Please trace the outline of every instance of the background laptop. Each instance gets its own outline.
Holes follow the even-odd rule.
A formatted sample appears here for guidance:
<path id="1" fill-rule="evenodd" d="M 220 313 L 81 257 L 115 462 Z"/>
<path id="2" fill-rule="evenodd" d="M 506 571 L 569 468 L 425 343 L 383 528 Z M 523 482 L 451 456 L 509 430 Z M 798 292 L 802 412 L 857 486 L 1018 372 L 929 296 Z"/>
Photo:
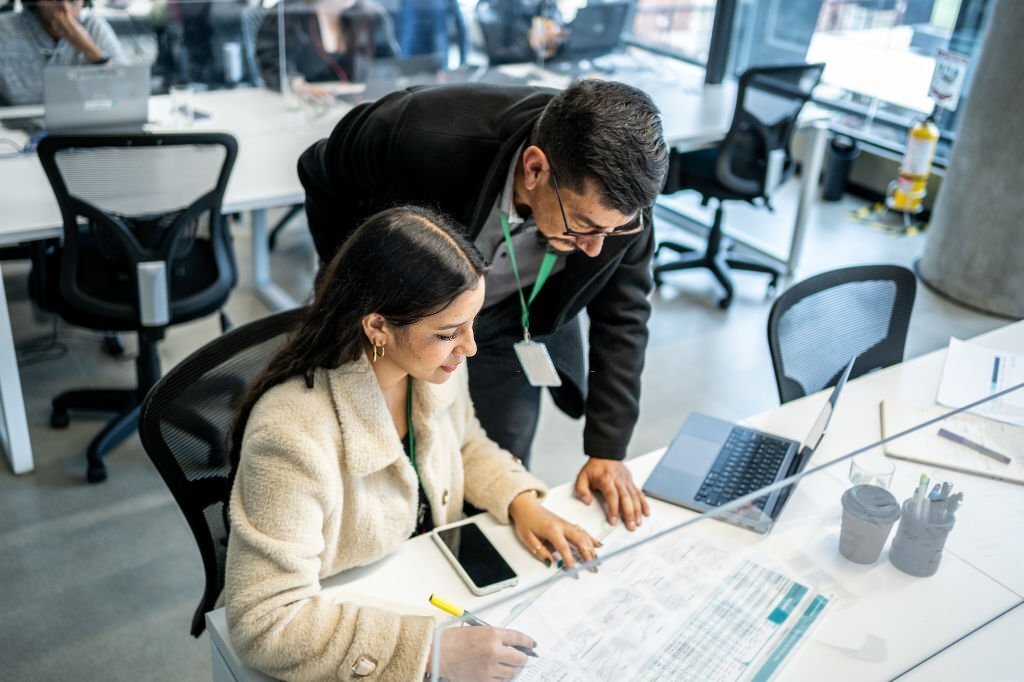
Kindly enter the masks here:
<path id="1" fill-rule="evenodd" d="M 438 52 L 406 57 L 372 59 L 365 62 L 366 70 L 365 78 L 367 82 L 372 81 L 395 80 L 403 77 L 418 76 L 426 74 L 433 76 L 445 67 L 447 56 Z"/>
<path id="2" fill-rule="evenodd" d="M 149 66 L 145 64 L 127 65 L 112 64 L 99 66 L 54 66 L 45 68 L 43 73 L 44 111 L 43 125 L 48 132 L 140 132 L 148 117 L 148 103 L 150 91 Z"/>
<path id="3" fill-rule="evenodd" d="M 397 58 L 375 59 L 368 62 L 365 74 L 365 91 L 349 96 L 340 96 L 339 99 L 352 100 L 356 102 L 373 101 L 393 92 L 414 86 L 469 82 L 478 79 L 482 72 L 481 68 L 464 65 L 452 70 L 446 68 L 447 56 L 440 53 L 428 54 Z"/>
<path id="4" fill-rule="evenodd" d="M 643 491 L 652 497 L 701 512 L 715 508 L 803 470 L 823 437 L 842 390 L 854 364 L 855 358 L 849 362 L 803 444 L 698 413 L 689 416 L 643 487 Z M 790 485 L 757 499 L 754 505 L 723 514 L 721 519 L 761 533 L 768 532 L 796 486 Z"/>
<path id="5" fill-rule="evenodd" d="M 593 59 L 614 51 L 620 46 L 629 6 L 627 2 L 609 2 L 600 4 L 589 4 L 580 8 L 570 26 L 571 30 L 570 34 L 553 61 Z"/>

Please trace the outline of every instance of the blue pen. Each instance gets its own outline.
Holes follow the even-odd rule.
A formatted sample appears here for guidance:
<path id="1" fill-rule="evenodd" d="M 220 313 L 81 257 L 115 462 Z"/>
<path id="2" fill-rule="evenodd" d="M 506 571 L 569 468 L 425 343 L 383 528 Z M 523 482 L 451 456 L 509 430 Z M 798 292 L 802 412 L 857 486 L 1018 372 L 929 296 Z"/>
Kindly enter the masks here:
<path id="1" fill-rule="evenodd" d="M 939 497 L 940 500 L 946 500 L 949 496 L 953 486 L 951 482 L 944 482 L 942 485 Z"/>
<path id="2" fill-rule="evenodd" d="M 993 364 L 993 371 L 991 381 L 991 392 L 996 392 L 998 385 L 998 379 L 1000 363 L 1000 356 L 995 356 Z"/>
<path id="3" fill-rule="evenodd" d="M 937 433 L 941 437 L 964 446 L 978 453 L 991 458 L 1003 464 L 1009 464 L 1013 461 L 1005 455 L 989 448 L 982 444 L 971 440 L 960 435 L 949 431 L 941 427 Z"/>

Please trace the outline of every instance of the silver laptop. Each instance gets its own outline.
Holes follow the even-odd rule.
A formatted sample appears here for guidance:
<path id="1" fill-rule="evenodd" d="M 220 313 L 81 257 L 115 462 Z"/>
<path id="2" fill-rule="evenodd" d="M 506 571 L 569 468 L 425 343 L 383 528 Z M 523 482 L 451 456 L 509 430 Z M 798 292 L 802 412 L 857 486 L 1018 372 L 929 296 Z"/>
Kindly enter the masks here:
<path id="1" fill-rule="evenodd" d="M 569 36 L 555 57 L 555 61 L 568 60 L 593 59 L 614 51 L 622 45 L 622 37 L 629 9 L 629 2 L 606 2 L 598 4 L 589 4 L 580 8 L 570 26 Z"/>
<path id="2" fill-rule="evenodd" d="M 43 123 L 46 130 L 52 132 L 140 132 L 148 117 L 148 104 L 150 89 L 149 66 L 145 64 L 111 65 L 97 66 L 52 66 L 44 69 L 43 78 L 45 109 Z"/>
<path id="3" fill-rule="evenodd" d="M 802 471 L 822 440 L 843 388 L 855 362 L 854 357 L 845 368 L 803 444 L 698 413 L 689 416 L 643 487 L 644 492 L 652 497 L 700 512 L 710 510 Z M 787 502 L 795 485 L 788 485 L 738 509 L 723 513 L 719 519 L 762 533 L 767 533 Z"/>

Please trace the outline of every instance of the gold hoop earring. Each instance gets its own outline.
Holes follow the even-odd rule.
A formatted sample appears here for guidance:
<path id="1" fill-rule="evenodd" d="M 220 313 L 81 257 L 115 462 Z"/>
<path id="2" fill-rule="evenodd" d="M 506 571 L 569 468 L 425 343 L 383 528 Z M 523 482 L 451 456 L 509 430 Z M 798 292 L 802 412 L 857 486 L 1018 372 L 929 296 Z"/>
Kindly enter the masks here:
<path id="1" fill-rule="evenodd" d="M 373 352 L 372 363 L 376 363 L 378 359 L 384 357 L 385 353 L 384 344 L 382 343 L 378 345 L 376 344 L 373 345 Z"/>

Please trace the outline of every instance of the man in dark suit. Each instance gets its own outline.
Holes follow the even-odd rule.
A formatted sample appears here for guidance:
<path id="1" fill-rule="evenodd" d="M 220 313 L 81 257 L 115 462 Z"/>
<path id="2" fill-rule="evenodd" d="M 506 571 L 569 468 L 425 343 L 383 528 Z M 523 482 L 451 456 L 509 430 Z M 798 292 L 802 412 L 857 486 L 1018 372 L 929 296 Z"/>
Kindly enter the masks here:
<path id="1" fill-rule="evenodd" d="M 602 494 L 611 524 L 621 517 L 632 530 L 648 512 L 647 502 L 622 461 L 637 418 L 652 285 L 650 266 L 654 243 L 651 209 L 664 180 L 669 158 L 657 109 L 643 92 L 621 83 L 588 80 L 575 83 L 560 93 L 529 87 L 504 87 L 474 84 L 413 88 L 355 108 L 340 121 L 330 137 L 311 146 L 299 160 L 299 176 L 306 190 L 306 210 L 316 249 L 325 263 L 364 218 L 390 205 L 416 203 L 443 210 L 460 222 L 492 267 L 486 278 L 485 304 L 476 325 L 477 354 L 469 362 L 470 388 L 480 421 L 491 438 L 524 460 L 528 460 L 540 409 L 540 388 L 553 379 L 521 365 L 513 346 L 527 338 L 545 345 L 562 385 L 550 389 L 557 406 L 572 417 L 586 416 L 583 450 L 589 458 L 576 480 L 576 494 L 589 505 L 594 491 Z M 579 315 L 585 308 L 589 321 L 589 363 L 585 362 Z"/>

